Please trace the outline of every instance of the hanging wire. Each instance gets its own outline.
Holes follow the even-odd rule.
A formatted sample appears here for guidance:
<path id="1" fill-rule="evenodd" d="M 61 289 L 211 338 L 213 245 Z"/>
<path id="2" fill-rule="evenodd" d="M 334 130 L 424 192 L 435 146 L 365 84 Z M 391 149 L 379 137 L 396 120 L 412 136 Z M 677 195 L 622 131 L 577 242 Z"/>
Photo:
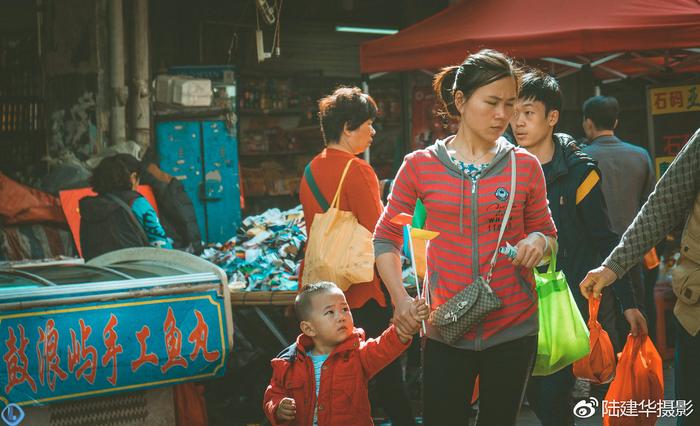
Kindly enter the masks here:
<path id="1" fill-rule="evenodd" d="M 277 19 L 275 31 L 273 39 L 273 48 L 272 50 L 275 55 L 279 57 L 280 55 L 280 27 L 281 15 L 283 0 L 279 0 L 279 2 L 277 5 L 277 16 L 276 21 Z"/>

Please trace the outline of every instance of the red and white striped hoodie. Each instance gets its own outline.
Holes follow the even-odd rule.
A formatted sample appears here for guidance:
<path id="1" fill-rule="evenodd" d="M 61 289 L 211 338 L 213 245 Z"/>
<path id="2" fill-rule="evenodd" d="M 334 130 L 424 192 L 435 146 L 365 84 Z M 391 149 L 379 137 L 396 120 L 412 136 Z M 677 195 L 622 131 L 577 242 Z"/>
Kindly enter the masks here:
<path id="1" fill-rule="evenodd" d="M 403 245 L 403 233 L 400 227 L 390 222 L 391 218 L 401 213 L 413 214 L 416 199 L 421 198 L 427 213 L 426 229 L 441 233 L 427 244 L 427 271 L 432 309 L 436 308 L 475 280 L 478 276 L 487 274 L 511 191 L 511 168 L 510 151 L 514 149 L 517 166 L 515 199 L 502 242 L 514 245 L 535 230 L 556 238 L 556 229 L 547 204 L 545 178 L 537 158 L 523 149 L 514 146 L 504 138 L 499 138 L 495 157 L 474 184 L 450 156 L 445 145 L 453 136 L 444 140 L 437 140 L 432 146 L 407 155 L 396 177 L 391 195 L 375 229 L 374 238 L 376 256 L 391 251 L 398 252 Z M 513 265 L 507 257 L 499 254 L 490 285 L 503 302 L 503 307 L 491 313 L 479 324 L 453 345 L 462 349 L 481 350 L 526 336 L 538 335 L 537 300 L 532 270 Z M 442 341 L 439 332 L 428 324 L 428 338 Z"/>

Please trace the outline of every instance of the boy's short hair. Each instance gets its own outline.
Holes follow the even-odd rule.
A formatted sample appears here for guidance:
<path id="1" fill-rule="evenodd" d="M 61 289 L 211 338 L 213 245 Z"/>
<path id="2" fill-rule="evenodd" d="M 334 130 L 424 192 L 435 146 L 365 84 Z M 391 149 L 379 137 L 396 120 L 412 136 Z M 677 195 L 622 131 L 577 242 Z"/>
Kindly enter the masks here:
<path id="1" fill-rule="evenodd" d="M 295 297 L 294 308 L 298 321 L 306 321 L 311 314 L 312 308 L 312 302 L 314 297 L 319 294 L 334 291 L 342 291 L 336 284 L 326 281 L 322 281 L 317 283 L 311 284 L 304 286 L 302 291 Z"/>
<path id="2" fill-rule="evenodd" d="M 619 104 L 616 98 L 607 96 L 594 96 L 585 101 L 583 105 L 583 113 L 584 119 L 590 119 L 598 130 L 614 130 L 616 121 L 617 121 L 619 112 Z"/>
<path id="3" fill-rule="evenodd" d="M 561 91 L 558 81 L 554 77 L 539 70 L 531 69 L 524 74 L 521 79 L 521 87 L 519 95 L 519 99 L 524 100 L 530 100 L 539 101 L 544 104 L 546 114 L 553 110 L 561 111 L 563 101 L 563 97 Z"/>

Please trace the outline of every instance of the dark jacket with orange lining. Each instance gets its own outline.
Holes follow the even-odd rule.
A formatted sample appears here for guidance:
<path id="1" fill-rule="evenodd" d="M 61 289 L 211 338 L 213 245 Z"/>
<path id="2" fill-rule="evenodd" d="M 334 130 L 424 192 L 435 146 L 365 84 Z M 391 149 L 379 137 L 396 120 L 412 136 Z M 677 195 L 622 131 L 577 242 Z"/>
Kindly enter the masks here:
<path id="1" fill-rule="evenodd" d="M 551 213 L 558 230 L 558 245 L 557 268 L 563 270 L 576 301 L 584 317 L 588 316 L 588 305 L 578 289 L 578 285 L 583 279 L 588 271 L 598 266 L 606 258 L 619 242 L 619 236 L 611 230 L 606 204 L 602 190 L 602 177 L 595 161 L 578 147 L 571 136 L 561 133 L 553 134 L 555 151 L 551 162 L 543 167 L 547 186 L 547 196 Z M 628 278 L 624 277 L 613 284 L 613 291 L 624 309 L 638 307 L 631 283 Z"/>

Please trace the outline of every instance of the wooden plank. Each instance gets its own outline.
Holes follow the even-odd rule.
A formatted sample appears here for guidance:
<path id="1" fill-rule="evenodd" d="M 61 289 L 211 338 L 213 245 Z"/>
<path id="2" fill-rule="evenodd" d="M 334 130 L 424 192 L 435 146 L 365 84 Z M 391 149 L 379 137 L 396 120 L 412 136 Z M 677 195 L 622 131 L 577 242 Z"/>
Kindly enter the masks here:
<path id="1" fill-rule="evenodd" d="M 234 306 L 287 306 L 292 305 L 297 294 L 295 291 L 256 291 L 252 292 L 242 291 L 231 291 L 231 304 Z"/>

